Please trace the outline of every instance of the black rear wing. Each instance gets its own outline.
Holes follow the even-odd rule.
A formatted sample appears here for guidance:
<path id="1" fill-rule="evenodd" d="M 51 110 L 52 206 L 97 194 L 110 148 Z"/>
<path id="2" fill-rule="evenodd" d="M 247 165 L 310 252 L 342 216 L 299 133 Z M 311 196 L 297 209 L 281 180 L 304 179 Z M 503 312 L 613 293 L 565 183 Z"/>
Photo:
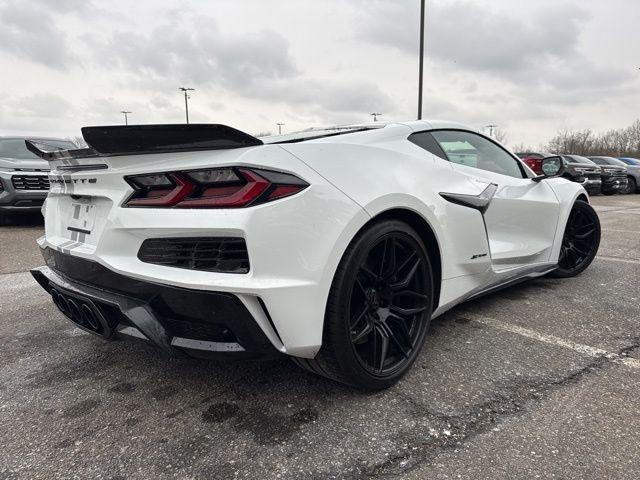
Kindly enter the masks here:
<path id="1" fill-rule="evenodd" d="M 73 150 L 61 150 L 42 142 L 25 140 L 27 148 L 36 155 L 48 161 L 61 159 L 80 158 L 99 156 L 132 155 L 177 152 L 242 148 L 263 145 L 262 141 L 246 133 L 228 126 L 219 124 L 161 124 L 155 125 L 105 126 L 84 127 L 81 129 L 83 137 L 89 148 Z"/>

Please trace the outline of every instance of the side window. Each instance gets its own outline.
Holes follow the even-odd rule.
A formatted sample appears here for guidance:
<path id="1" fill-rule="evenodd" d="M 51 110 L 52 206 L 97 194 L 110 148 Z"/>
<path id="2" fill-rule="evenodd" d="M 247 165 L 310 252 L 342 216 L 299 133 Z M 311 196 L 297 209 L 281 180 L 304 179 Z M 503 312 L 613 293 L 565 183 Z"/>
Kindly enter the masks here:
<path id="1" fill-rule="evenodd" d="M 419 133 L 414 133 L 409 136 L 408 140 L 420 147 L 437 156 L 445 160 L 448 160 L 447 156 L 433 136 L 428 132 L 417 132 Z"/>
<path id="2" fill-rule="evenodd" d="M 431 132 L 451 162 L 517 178 L 525 178 L 523 171 L 517 160 L 512 157 L 509 153 L 491 141 L 471 132 L 447 130 Z"/>

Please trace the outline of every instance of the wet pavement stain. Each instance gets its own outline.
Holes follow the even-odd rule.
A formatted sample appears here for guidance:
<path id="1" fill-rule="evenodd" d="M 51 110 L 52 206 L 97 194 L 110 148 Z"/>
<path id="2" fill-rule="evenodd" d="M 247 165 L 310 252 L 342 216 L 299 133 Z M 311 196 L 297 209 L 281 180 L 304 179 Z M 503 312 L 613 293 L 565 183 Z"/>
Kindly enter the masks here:
<path id="1" fill-rule="evenodd" d="M 109 392 L 111 392 L 125 394 L 133 392 L 136 388 L 136 384 L 126 382 L 122 382 L 115 385 L 109 388 Z"/>
<path id="2" fill-rule="evenodd" d="M 203 421 L 210 423 L 221 423 L 233 417 L 237 414 L 239 410 L 238 406 L 232 403 L 226 402 L 222 402 L 220 403 L 214 404 L 208 407 L 202 415 Z"/>
<path id="3" fill-rule="evenodd" d="M 76 418 L 81 417 L 90 413 L 102 403 L 99 399 L 88 399 L 75 403 L 63 411 L 62 416 L 66 418 Z"/>

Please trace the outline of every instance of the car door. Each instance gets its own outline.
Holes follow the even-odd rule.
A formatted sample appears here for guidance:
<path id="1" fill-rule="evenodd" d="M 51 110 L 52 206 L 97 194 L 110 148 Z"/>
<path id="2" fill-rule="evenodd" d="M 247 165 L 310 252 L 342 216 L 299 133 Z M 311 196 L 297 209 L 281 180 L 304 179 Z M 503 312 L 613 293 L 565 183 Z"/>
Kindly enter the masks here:
<path id="1" fill-rule="evenodd" d="M 473 180 L 487 185 L 485 192 L 487 207 L 482 209 L 485 222 L 493 269 L 499 271 L 539 263 L 549 262 L 559 216 L 560 204 L 552 189 L 545 181 L 535 182 L 528 177 L 522 164 L 502 147 L 488 138 L 473 132 L 462 130 L 436 130 L 430 132 L 441 147 L 455 170 Z M 455 201 L 455 192 L 441 192 L 452 196 Z"/>

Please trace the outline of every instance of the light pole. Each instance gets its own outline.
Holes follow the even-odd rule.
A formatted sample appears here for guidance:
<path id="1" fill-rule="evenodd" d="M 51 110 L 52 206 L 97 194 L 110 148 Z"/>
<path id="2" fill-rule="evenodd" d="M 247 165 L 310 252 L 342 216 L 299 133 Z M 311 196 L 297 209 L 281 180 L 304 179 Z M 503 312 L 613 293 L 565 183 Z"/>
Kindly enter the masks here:
<path id="1" fill-rule="evenodd" d="M 179 87 L 179 91 L 180 90 L 184 92 L 185 108 L 186 119 L 186 123 L 189 124 L 188 99 L 191 97 L 188 95 L 188 91 L 192 91 L 196 90 L 193 88 L 183 87 Z"/>
<path id="2" fill-rule="evenodd" d="M 283 123 L 277 123 L 278 129 L 278 134 L 281 135 L 282 133 L 282 126 L 286 125 Z"/>
<path id="3" fill-rule="evenodd" d="M 424 59 L 424 40 L 425 18 L 425 0 L 421 0 L 420 17 L 420 35 L 419 58 L 419 74 L 418 97 L 418 112 L 417 119 L 420 120 L 422 119 L 423 94 L 423 81 Z"/>
<path id="4" fill-rule="evenodd" d="M 490 129 L 489 134 L 489 136 L 493 138 L 493 135 L 494 129 L 498 127 L 498 125 L 488 125 L 484 128 L 488 128 Z"/>
<path id="5" fill-rule="evenodd" d="M 123 114 L 124 114 L 125 121 L 125 125 L 128 125 L 128 114 L 133 113 L 130 111 L 123 110 L 119 112 Z"/>
<path id="6" fill-rule="evenodd" d="M 373 117 L 373 121 L 375 122 L 379 121 L 377 119 L 377 117 L 382 115 L 382 113 L 377 113 L 376 112 L 369 114 Z"/>

